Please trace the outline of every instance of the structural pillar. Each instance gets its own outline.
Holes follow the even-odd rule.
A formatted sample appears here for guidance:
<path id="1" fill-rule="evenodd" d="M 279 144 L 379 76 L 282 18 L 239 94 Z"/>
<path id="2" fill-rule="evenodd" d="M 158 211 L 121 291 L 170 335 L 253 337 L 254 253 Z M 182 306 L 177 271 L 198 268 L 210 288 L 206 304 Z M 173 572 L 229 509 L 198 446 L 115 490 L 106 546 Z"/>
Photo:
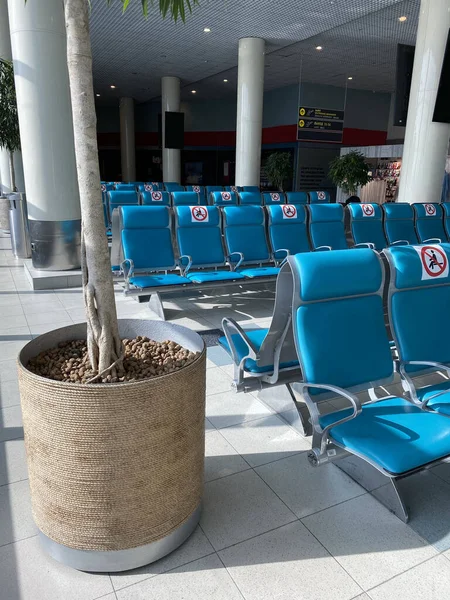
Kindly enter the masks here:
<path id="1" fill-rule="evenodd" d="M 239 39 L 238 67 L 237 115 L 236 136 L 236 165 L 235 186 L 260 186 L 261 150 L 264 76 L 265 42 L 262 38 L 250 38 Z"/>
<path id="2" fill-rule="evenodd" d="M 450 133 L 450 124 L 433 122 L 433 115 L 450 24 L 450 0 L 421 0 L 419 20 L 407 120 L 398 201 L 411 203 L 422 202 L 440 202 L 441 192 Z"/>
<path id="3" fill-rule="evenodd" d="M 134 109 L 134 99 L 129 97 L 120 98 L 119 109 L 120 107 L 120 131 L 121 153 L 121 159 L 122 181 L 128 181 L 132 182 L 136 180 L 135 147 L 135 132 Z"/>
<path id="4" fill-rule="evenodd" d="M 66 35 L 62 0 L 48 0 L 44 2 L 8 0 L 11 37 L 25 182 L 27 191 L 27 200 L 33 264 L 35 268 L 49 270 L 64 270 L 80 267 L 80 244 L 81 216 L 75 156 L 72 114 L 66 54 Z"/>
<path id="5" fill-rule="evenodd" d="M 166 148 L 165 141 L 165 112 L 179 112 L 180 108 L 180 79 L 176 77 L 162 77 L 162 132 L 162 148 L 163 178 L 164 182 L 172 182 L 181 183 L 181 151 L 178 149 Z"/>

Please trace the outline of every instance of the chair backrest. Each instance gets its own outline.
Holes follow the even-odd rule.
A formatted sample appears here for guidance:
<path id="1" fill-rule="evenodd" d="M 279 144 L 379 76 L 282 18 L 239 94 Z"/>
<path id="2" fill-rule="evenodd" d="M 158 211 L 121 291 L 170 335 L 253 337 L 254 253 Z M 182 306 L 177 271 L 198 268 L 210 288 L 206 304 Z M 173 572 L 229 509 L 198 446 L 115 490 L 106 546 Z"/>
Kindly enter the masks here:
<path id="1" fill-rule="evenodd" d="M 379 255 L 373 250 L 364 248 L 357 251 L 345 251 L 302 253 L 287 258 L 294 277 L 293 308 L 293 318 L 294 336 L 304 381 L 316 384 L 329 384 L 352 390 L 365 389 L 390 381 L 393 376 L 393 363 L 384 321 L 382 294 L 384 279 L 384 268 Z"/>
<path id="2" fill-rule="evenodd" d="M 444 218 L 444 228 L 446 235 L 447 238 L 450 242 L 450 202 L 445 202 L 447 203 L 442 203 L 442 206 Z"/>
<path id="3" fill-rule="evenodd" d="M 180 255 L 186 255 L 191 256 L 193 267 L 220 266 L 225 266 L 225 258 L 221 232 L 221 216 L 220 209 L 216 206 L 200 206 L 177 206 L 174 210 L 175 214 L 176 236 Z"/>
<path id="4" fill-rule="evenodd" d="M 110 218 L 108 208 L 108 203 L 109 201 L 108 196 L 108 192 L 114 190 L 114 184 L 111 183 L 101 182 L 102 199 L 104 215 L 105 227 L 110 227 Z"/>
<path id="5" fill-rule="evenodd" d="M 200 200 L 200 196 L 198 193 L 194 192 L 180 191 L 176 191 L 171 193 L 172 199 L 172 206 L 179 206 L 183 205 L 187 206 L 192 205 L 198 205 Z"/>
<path id="6" fill-rule="evenodd" d="M 376 250 L 381 251 L 387 246 L 387 241 L 384 232 L 382 218 L 383 216 L 381 208 L 378 204 L 368 204 L 350 203 L 347 208 L 350 218 L 350 230 L 355 244 L 366 243 L 373 243 Z"/>
<path id="7" fill-rule="evenodd" d="M 316 203 L 330 203 L 331 200 L 329 192 L 323 191 L 312 191 L 308 192 L 309 197 L 309 201 L 311 204 Z"/>
<path id="8" fill-rule="evenodd" d="M 141 199 L 143 205 L 163 205 L 170 206 L 170 195 L 168 192 L 158 191 L 145 191 L 141 193 Z"/>
<path id="9" fill-rule="evenodd" d="M 238 193 L 244 190 L 243 189 L 241 186 L 229 185 L 225 185 L 227 186 L 224 186 L 225 191 L 228 191 Z"/>
<path id="10" fill-rule="evenodd" d="M 344 212 L 341 204 L 314 204 L 308 206 L 310 221 L 309 227 L 311 242 L 314 250 L 322 246 L 329 246 L 334 250 L 348 249 L 348 246 L 345 234 L 344 217 Z"/>
<path id="11" fill-rule="evenodd" d="M 271 205 L 267 207 L 268 217 L 268 230 L 272 253 L 278 258 L 285 258 L 285 253 L 279 257 L 275 255 L 277 250 L 286 249 L 292 255 L 303 252 L 310 251 L 310 247 L 306 223 L 306 210 L 304 206 L 300 205 L 295 205 L 283 204 L 281 205 Z"/>
<path id="12" fill-rule="evenodd" d="M 170 193 L 181 191 L 184 191 L 184 187 L 180 184 L 176 182 L 164 182 L 164 190 Z"/>
<path id="13" fill-rule="evenodd" d="M 239 203 L 242 205 L 262 205 L 262 197 L 260 191 L 243 191 L 239 193 Z"/>
<path id="14" fill-rule="evenodd" d="M 263 204 L 265 205 L 269 205 L 276 204 L 274 205 L 284 204 L 285 202 L 285 196 L 283 192 L 265 192 L 262 194 L 263 198 Z"/>
<path id="15" fill-rule="evenodd" d="M 222 206 L 237 205 L 237 194 L 233 192 L 215 191 L 210 194 L 211 203 L 218 206 Z"/>
<path id="16" fill-rule="evenodd" d="M 117 183 L 114 190 L 123 192 L 128 191 L 136 191 L 136 187 L 134 183 Z"/>
<path id="17" fill-rule="evenodd" d="M 242 186 L 241 188 L 243 192 L 255 192 L 260 193 L 260 189 L 259 186 Z"/>
<path id="18" fill-rule="evenodd" d="M 389 263 L 390 277 L 388 300 L 388 310 L 391 329 L 400 359 L 408 361 L 418 360 L 450 363 L 450 315 L 449 311 L 450 301 L 450 275 L 449 271 L 450 247 L 449 243 L 414 246 L 404 246 L 392 247 L 384 251 Z M 409 366 L 407 370 L 412 371 L 423 370 L 425 367 Z"/>
<path id="19" fill-rule="evenodd" d="M 307 192 L 302 192 L 296 191 L 298 192 L 286 192 L 286 203 L 291 204 L 307 204 L 309 200 L 309 197 Z"/>
<path id="20" fill-rule="evenodd" d="M 246 206 L 228 206 L 223 209 L 224 227 L 224 236 L 228 255 L 234 252 L 239 252 L 243 254 L 243 264 L 260 263 L 272 260 L 268 247 L 265 230 L 265 213 L 263 207 L 254 205 L 248 205 Z"/>
<path id="21" fill-rule="evenodd" d="M 418 240 L 414 226 L 414 212 L 412 206 L 407 203 L 387 203 L 383 205 L 384 216 L 384 225 L 386 237 L 389 245 L 401 240 L 410 244 L 417 244 Z"/>
<path id="22" fill-rule="evenodd" d="M 171 226 L 171 216 L 169 206 L 122 206 L 120 210 L 122 250 L 123 258 L 133 260 L 135 270 L 148 271 L 170 270 L 175 267 L 175 258 L 172 245 Z"/>
<path id="23" fill-rule="evenodd" d="M 413 207 L 415 218 L 416 231 L 420 244 L 432 239 L 435 244 L 438 240 L 441 242 L 447 242 L 447 237 L 444 228 L 442 206 L 438 203 L 414 203 Z"/>
<path id="24" fill-rule="evenodd" d="M 224 190 L 223 186 L 215 185 L 210 185 L 205 187 L 207 198 L 213 192 L 220 192 Z"/>
<path id="25" fill-rule="evenodd" d="M 186 191 L 190 192 L 194 192 L 198 194 L 199 194 L 200 200 L 202 204 L 204 202 L 202 202 L 206 197 L 205 188 L 204 186 L 196 185 L 186 185 L 185 187 Z"/>
<path id="26" fill-rule="evenodd" d="M 144 183 L 141 183 L 137 185 L 138 191 L 142 193 L 143 192 L 162 191 L 163 188 L 161 183 L 156 182 L 148 182 Z"/>
<path id="27" fill-rule="evenodd" d="M 113 191 L 108 192 L 108 206 L 109 220 L 111 223 L 111 216 L 114 209 L 124 205 L 139 205 L 139 198 L 138 194 L 135 190 L 123 191 L 111 190 Z"/>

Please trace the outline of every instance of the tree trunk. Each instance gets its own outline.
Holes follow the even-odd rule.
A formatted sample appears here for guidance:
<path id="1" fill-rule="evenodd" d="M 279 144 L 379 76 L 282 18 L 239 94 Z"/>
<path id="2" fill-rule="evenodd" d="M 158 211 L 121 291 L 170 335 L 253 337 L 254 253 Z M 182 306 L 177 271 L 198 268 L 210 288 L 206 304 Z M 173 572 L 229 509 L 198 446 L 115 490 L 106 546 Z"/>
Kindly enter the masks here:
<path id="1" fill-rule="evenodd" d="M 14 161 L 14 154 L 13 152 L 9 152 L 10 171 L 11 185 L 11 189 L 12 193 L 17 191 L 16 182 L 15 172 Z"/>
<path id="2" fill-rule="evenodd" d="M 98 156 L 96 122 L 92 72 L 92 57 L 89 30 L 89 0 L 65 0 L 65 19 L 67 34 L 67 57 L 71 94 L 75 148 L 82 217 L 82 263 L 83 285 L 87 324 L 89 356 L 92 368 L 99 373 L 110 370 L 113 376 L 122 370 L 123 346 L 119 336 L 113 284 L 103 213 Z"/>

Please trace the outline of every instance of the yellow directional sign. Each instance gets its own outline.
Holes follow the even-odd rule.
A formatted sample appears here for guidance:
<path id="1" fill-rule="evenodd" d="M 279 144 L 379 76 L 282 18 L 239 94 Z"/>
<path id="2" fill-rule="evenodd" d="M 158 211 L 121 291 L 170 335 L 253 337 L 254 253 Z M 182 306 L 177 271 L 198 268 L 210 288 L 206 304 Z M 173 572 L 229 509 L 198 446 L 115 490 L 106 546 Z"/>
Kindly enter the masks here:
<path id="1" fill-rule="evenodd" d="M 305 108 L 300 108 L 299 112 L 300 116 L 304 116 L 306 113 Z"/>
<path id="2" fill-rule="evenodd" d="M 299 124 L 298 122 L 300 128 L 303 128 L 305 124 L 305 121 L 301 119 L 300 121 L 299 119 Z"/>

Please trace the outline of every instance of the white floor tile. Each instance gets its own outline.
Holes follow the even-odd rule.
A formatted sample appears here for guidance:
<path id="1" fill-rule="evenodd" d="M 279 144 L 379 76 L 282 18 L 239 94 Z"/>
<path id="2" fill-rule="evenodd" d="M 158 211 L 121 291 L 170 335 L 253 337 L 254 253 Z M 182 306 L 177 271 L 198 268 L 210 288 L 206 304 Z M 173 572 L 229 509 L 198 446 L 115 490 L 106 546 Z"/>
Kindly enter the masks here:
<path id="1" fill-rule="evenodd" d="M 13 304 L 9 304 L 4 306 L 0 306 L 0 312 L 2 319 L 5 319 L 16 316 L 24 316 L 24 311 L 22 305 L 19 303 L 15 303 Z"/>
<path id="2" fill-rule="evenodd" d="M 19 327 L 27 327 L 28 325 L 26 318 L 24 314 L 9 315 L 6 319 L 2 307 L 0 307 L 0 317 L 2 318 L 0 324 L 0 334 Z"/>
<path id="3" fill-rule="evenodd" d="M 4 408 L 14 406 L 20 404 L 20 396 L 17 379 L 13 379 L 9 381 L 4 381 L 0 374 L 0 408 Z M 17 367 L 15 363 L 10 367 L 14 370 L 13 375 L 16 375 L 17 371 Z"/>
<path id="4" fill-rule="evenodd" d="M 32 518 L 31 507 L 31 501 L 28 481 L 21 481 L 0 487 L 0 547 L 24 539 L 37 534 L 37 529 Z"/>
<path id="5" fill-rule="evenodd" d="M 211 431 L 206 435 L 205 454 L 205 480 L 206 482 L 236 473 L 251 468 L 248 464 L 234 449 L 225 439 L 219 431 Z"/>
<path id="6" fill-rule="evenodd" d="M 374 587 L 435 555 L 436 550 L 422 539 L 407 525 L 402 522 L 368 494 L 366 494 L 305 518 L 303 522 L 318 539 L 364 590 Z"/>
<path id="7" fill-rule="evenodd" d="M 0 548 L 0 573 L 1 589 L 0 596 L 6 600 L 94 600 L 113 591 L 108 575 L 92 574 L 79 571 L 63 565 L 48 557 L 39 545 L 38 537 L 34 537 L 5 547 Z M 112 600 L 115 596 L 106 596 L 103 600 Z"/>
<path id="8" fill-rule="evenodd" d="M 216 367 L 207 369 L 206 374 L 206 394 L 208 395 L 226 392 L 231 390 L 232 379 L 227 375 L 224 372 L 220 367 Z"/>
<path id="9" fill-rule="evenodd" d="M 54 323 L 50 323 L 37 325 L 30 325 L 30 331 L 33 337 L 46 333 L 50 331 L 58 329 L 64 327 L 71 326 L 75 323 L 71 320 L 63 321 Z"/>
<path id="10" fill-rule="evenodd" d="M 437 556 L 413 568 L 408 571 L 373 589 L 369 593 L 372 600 L 443 600 L 449 597 L 450 581 L 450 562 L 443 556 Z"/>
<path id="11" fill-rule="evenodd" d="M 253 470 L 249 470 L 210 482 L 205 485 L 204 506 L 201 521 L 202 528 L 216 550 L 235 544 L 294 520 L 295 516 L 279 499 Z"/>
<path id="12" fill-rule="evenodd" d="M 233 390 L 230 391 L 206 396 L 206 416 L 217 429 L 234 425 L 247 421 L 258 419 L 273 414 L 270 410 L 250 393 L 237 393 Z"/>
<path id="13" fill-rule="evenodd" d="M 244 458 L 250 465 L 254 467 L 269 463 L 309 449 L 309 443 L 277 416 L 273 415 L 269 417 L 247 422 L 221 430 L 222 434 L 227 440 Z"/>
<path id="14" fill-rule="evenodd" d="M 54 323 L 56 325 L 57 323 L 70 321 L 71 319 L 67 311 L 63 309 L 58 310 L 54 310 L 47 312 L 42 311 L 38 313 L 34 314 L 27 314 L 26 317 L 29 326 L 41 325 Z"/>
<path id="15" fill-rule="evenodd" d="M 111 578 L 115 591 L 134 584 L 159 574 L 167 572 L 180 566 L 191 562 L 215 552 L 213 548 L 199 526 L 186 542 L 179 548 L 167 556 L 156 562 L 134 570 L 116 574 L 111 574 Z"/>
<path id="16" fill-rule="evenodd" d="M 24 480 L 28 478 L 28 474 L 24 441 L 22 440 L 12 440 L 0 443 L 0 486 Z"/>
<path id="17" fill-rule="evenodd" d="M 18 294 L 4 294 L 0 293 L 0 305 L 1 315 L 3 316 L 8 313 L 8 307 L 21 306 L 20 299 Z"/>
<path id="18" fill-rule="evenodd" d="M 269 486 L 287 505 L 299 518 L 312 514 L 364 493 L 366 491 L 358 485 L 334 465 L 330 464 L 315 469 L 309 463 L 305 452 L 276 462 L 265 465 L 256 469 L 257 472 Z"/>
<path id="19" fill-rule="evenodd" d="M 117 600 L 242 600 L 242 597 L 232 579 L 216 555 L 211 555 L 161 575 L 152 578 L 117 592 Z"/>
<path id="20" fill-rule="evenodd" d="M 345 571 L 328 553 L 302 524 L 298 521 L 221 551 L 219 554 L 227 568 L 246 600 L 326 600 L 350 600 L 362 590 Z"/>
<path id="21" fill-rule="evenodd" d="M 23 426 L 21 408 L 19 404 L 15 406 L 0 409 L 0 442 L 13 439 L 23 438 Z"/>
<path id="22" fill-rule="evenodd" d="M 0 382 L 5 383 L 8 381 L 17 380 L 17 367 L 16 360 L 12 359 L 8 360 L 2 360 L 2 357 L 0 355 Z"/>

